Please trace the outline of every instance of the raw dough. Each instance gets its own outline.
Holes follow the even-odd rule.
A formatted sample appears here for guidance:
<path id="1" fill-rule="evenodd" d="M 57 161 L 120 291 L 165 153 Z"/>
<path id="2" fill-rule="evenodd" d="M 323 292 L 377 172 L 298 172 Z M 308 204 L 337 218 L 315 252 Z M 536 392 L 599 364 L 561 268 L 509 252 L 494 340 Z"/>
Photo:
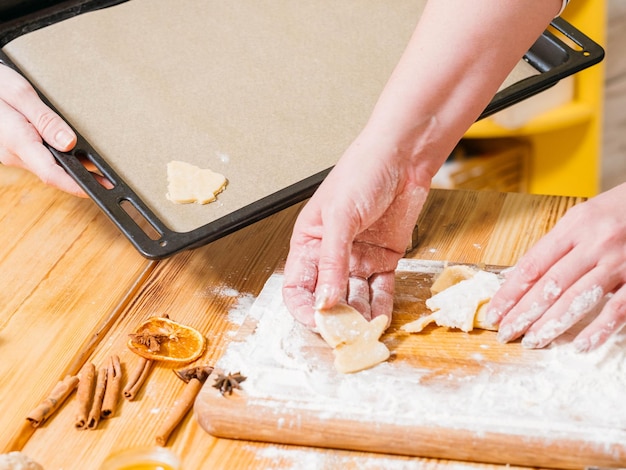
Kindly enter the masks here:
<path id="1" fill-rule="evenodd" d="M 453 265 L 451 266 L 447 266 L 434 281 L 430 289 L 432 295 L 435 295 L 444 290 L 460 282 L 460 281 L 472 278 L 477 272 L 477 270 L 467 265 Z"/>
<path id="2" fill-rule="evenodd" d="M 216 195 L 224 189 L 227 183 L 227 179 L 222 175 L 207 169 L 202 169 L 194 165 L 180 161 L 172 161 L 167 164 L 168 192 L 166 198 L 175 203 L 192 203 L 205 204 L 216 200 Z"/>
<path id="3" fill-rule="evenodd" d="M 402 329 L 412 333 L 421 331 L 429 324 L 434 322 L 439 326 L 458 328 L 466 332 L 471 331 L 474 327 L 485 329 L 496 330 L 497 326 L 489 324 L 486 320 L 486 306 L 500 286 L 500 280 L 496 274 L 459 265 L 447 267 L 435 281 L 431 289 L 433 296 L 426 301 L 426 306 L 434 313 L 422 317 L 410 323 L 404 325 Z"/>
<path id="4" fill-rule="evenodd" d="M 335 357 L 334 366 L 340 373 L 348 373 L 360 371 L 374 366 L 388 359 L 390 355 L 388 348 L 378 340 L 387 326 L 388 320 L 386 316 L 379 316 L 369 322 L 355 309 L 345 304 L 339 304 L 329 310 L 315 311 L 315 320 L 318 331 L 324 340 L 332 347 Z"/>

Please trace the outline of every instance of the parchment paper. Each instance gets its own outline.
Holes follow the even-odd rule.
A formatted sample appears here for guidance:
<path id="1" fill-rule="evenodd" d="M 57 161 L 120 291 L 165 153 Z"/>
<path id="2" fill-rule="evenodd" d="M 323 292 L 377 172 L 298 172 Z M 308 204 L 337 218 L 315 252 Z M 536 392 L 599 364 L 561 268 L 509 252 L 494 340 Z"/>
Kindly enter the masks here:
<path id="1" fill-rule="evenodd" d="M 365 123 L 376 100 L 415 27 L 425 1 L 352 0 L 303 2 L 296 0 L 239 0 L 235 1 L 161 0 L 133 0 L 104 10 L 87 13 L 17 38 L 2 49 L 137 193 L 167 226 L 178 232 L 188 232 L 332 166 Z M 230 183 L 217 202 L 206 205 L 176 205 L 167 200 L 166 163 L 176 158 L 224 174 Z M 507 84 L 538 72 L 522 61 Z"/>

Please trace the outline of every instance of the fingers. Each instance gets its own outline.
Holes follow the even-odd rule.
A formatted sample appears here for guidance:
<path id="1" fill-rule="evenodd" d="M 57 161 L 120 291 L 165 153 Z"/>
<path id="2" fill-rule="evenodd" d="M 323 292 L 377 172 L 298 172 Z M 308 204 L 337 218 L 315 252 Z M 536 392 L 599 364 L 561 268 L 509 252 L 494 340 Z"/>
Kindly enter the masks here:
<path id="1" fill-rule="evenodd" d="M 291 314 L 301 323 L 311 328 L 315 326 L 314 317 L 314 305 L 316 296 L 315 289 L 317 272 L 314 253 L 317 251 L 309 245 L 299 245 L 292 240 L 292 248 L 288 256 L 285 268 L 285 275 L 282 292 L 284 302 Z M 339 298 L 339 301 L 345 301 L 360 312 L 368 321 L 380 315 L 386 315 L 390 323 L 393 306 L 393 298 L 395 278 L 395 273 L 393 271 L 373 275 L 368 279 L 351 275 L 347 283 L 348 287 L 344 296 Z"/>
<path id="2" fill-rule="evenodd" d="M 534 283 L 521 272 L 517 274 L 512 273 L 501 290 L 494 298 L 495 299 L 499 295 L 508 295 L 507 289 L 511 283 L 526 282 L 531 285 L 523 285 L 523 295 L 516 303 L 514 299 L 508 301 L 511 306 L 508 310 L 503 308 L 498 310 L 499 315 L 503 310 L 506 317 L 499 322 L 498 341 L 506 342 L 516 339 L 526 332 L 528 328 L 544 316 L 548 310 L 554 307 L 558 310 L 572 295 L 571 287 L 592 268 L 594 263 L 590 260 L 586 265 L 578 255 L 580 248 L 573 251 L 569 257 L 559 260 L 542 276 L 537 279 Z M 528 272 L 526 260 L 521 265 L 523 271 Z M 569 293 L 564 300 L 558 300 L 565 291 Z M 526 281 L 516 281 L 520 277 Z M 530 343 L 528 339 L 526 344 L 530 347 Z"/>
<path id="3" fill-rule="evenodd" d="M 291 241 L 291 247 L 285 265 L 282 294 L 284 303 L 296 320 L 309 327 L 315 327 L 314 317 L 315 289 L 317 282 L 317 265 L 315 261 L 317 249 L 313 240 L 306 241 L 294 234 Z"/>
<path id="4" fill-rule="evenodd" d="M 370 285 L 367 279 L 359 277 L 350 277 L 348 283 L 348 291 L 347 300 L 348 304 L 360 312 L 366 320 L 370 321 L 372 318 L 372 310 L 370 302 Z"/>
<path id="5" fill-rule="evenodd" d="M 491 302 L 488 319 L 499 321 L 498 339 L 504 343 L 523 336 L 522 345 L 529 348 L 543 348 L 567 331 L 574 336 L 577 330 L 582 330 L 576 335 L 575 346 L 579 351 L 588 351 L 605 342 L 608 337 L 624 325 L 626 314 L 626 223 L 621 210 L 626 192 L 626 184 L 570 209 L 553 230 L 525 255 L 515 269 L 507 275 L 507 280 Z"/>
<path id="6" fill-rule="evenodd" d="M 570 245 L 560 242 L 556 229 L 544 237 L 522 257 L 514 269 L 508 272 L 504 283 L 488 305 L 487 321 L 494 325 L 500 323 L 503 317 L 507 316 L 508 321 L 501 325 L 505 331 L 513 328 L 511 324 L 516 320 L 521 324 L 542 313 L 543 306 L 534 302 L 521 302 L 525 295 L 534 287 L 534 295 L 532 294 L 526 298 L 545 298 L 545 303 L 557 297 L 563 289 L 562 273 L 552 273 L 549 277 L 544 277 L 549 270 L 570 250 Z M 519 333 L 520 325 L 516 325 L 515 332 L 510 332 L 509 339 L 517 337 L 512 333 Z M 559 284 L 555 283 L 553 279 L 559 279 Z M 541 289 L 542 295 L 536 294 Z M 516 307 L 515 311 L 511 311 L 512 307 Z M 543 283 L 536 284 L 543 279 Z"/>
<path id="7" fill-rule="evenodd" d="M 394 282 L 395 284 L 394 272 L 373 275 L 369 280 L 357 277 L 349 277 L 347 295 L 345 299 L 349 305 L 357 310 L 369 321 L 378 316 L 383 315 L 388 316 L 388 324 L 390 324 L 393 305 Z M 285 277 L 282 293 L 284 302 L 291 314 L 301 323 L 311 328 L 315 326 L 314 317 L 314 303 L 315 295 L 312 288 L 314 276 L 314 270 L 310 269 L 311 276 L 306 276 L 302 278 L 305 282 L 295 283 L 292 277 Z"/>
<path id="8" fill-rule="evenodd" d="M 20 167 L 32 172 L 45 183 L 76 196 L 86 197 L 85 192 L 56 162 L 53 156 L 43 144 L 42 139 L 61 152 L 69 150 L 76 144 L 76 135 L 72 130 L 61 118 L 42 102 L 36 92 L 24 78 L 8 67 L 0 65 L 0 123 L 0 162 L 12 166 Z"/>
<path id="9" fill-rule="evenodd" d="M 522 340 L 522 346 L 529 348 L 541 348 L 545 346 L 569 329 L 581 320 L 598 305 L 604 295 L 603 289 L 597 284 L 593 284 L 588 288 L 581 287 L 587 285 L 589 281 L 584 278 L 579 285 L 575 285 L 527 330 Z"/>
<path id="10" fill-rule="evenodd" d="M 3 85 L 0 94 L 0 99 L 4 101 L 25 117 L 32 125 L 46 142 L 58 150 L 67 151 L 74 147 L 76 140 L 76 136 L 70 126 L 66 123 L 40 99 L 33 87 L 22 77 L 18 73 L 6 66 L 0 66 L 0 81 Z"/>
<path id="11" fill-rule="evenodd" d="M 12 166 L 23 168 L 33 173 L 45 183 L 74 195 L 85 197 L 86 195 L 76 182 L 59 166 L 49 151 L 43 146 L 41 138 L 26 118 L 4 102 L 0 100 L 0 152 L 0 162 Z"/>
<path id="12" fill-rule="evenodd" d="M 310 328 L 315 327 L 314 312 L 313 306 L 314 298 L 314 294 L 296 286 L 284 286 L 282 292 L 284 302 L 290 313 L 297 321 Z"/>
<path id="13" fill-rule="evenodd" d="M 337 304 L 341 299 L 346 297 L 346 289 L 349 277 L 349 263 L 352 247 L 352 243 L 356 234 L 348 215 L 341 216 L 334 208 L 330 208 L 325 215 L 324 226 L 324 235 L 321 241 L 321 246 L 318 263 L 318 276 L 315 294 L 315 309 L 328 309 Z"/>
<path id="14" fill-rule="evenodd" d="M 391 322 L 394 300 L 395 278 L 395 273 L 392 271 L 373 275 L 370 279 L 371 302 L 372 320 L 380 315 L 384 315 L 388 317 L 387 327 Z"/>
<path id="15" fill-rule="evenodd" d="M 594 265 L 590 259 L 585 264 L 584 259 L 583 248 L 578 247 L 557 263 L 533 285 L 500 322 L 498 334 L 498 341 L 506 342 L 516 339 L 523 335 L 522 346 L 529 348 L 542 348 L 583 319 L 603 301 L 604 296 L 618 285 L 619 279 L 611 274 L 612 270 L 608 265 Z"/>
<path id="16" fill-rule="evenodd" d="M 46 148 L 39 142 L 24 142 L 19 145 L 19 153 L 24 163 L 24 167 L 37 176 L 43 183 L 61 190 L 75 196 L 83 197 L 87 197 L 86 193 L 82 189 L 71 176 L 64 171 L 56 162 L 54 158 Z"/>
<path id="17" fill-rule="evenodd" d="M 603 306 L 599 315 L 586 327 L 580 332 L 574 340 L 574 344 L 577 350 L 581 352 L 589 351 L 594 349 L 605 343 L 608 338 L 614 333 L 622 329 L 626 323 L 626 285 L 613 294 L 607 295 L 608 301 Z"/>

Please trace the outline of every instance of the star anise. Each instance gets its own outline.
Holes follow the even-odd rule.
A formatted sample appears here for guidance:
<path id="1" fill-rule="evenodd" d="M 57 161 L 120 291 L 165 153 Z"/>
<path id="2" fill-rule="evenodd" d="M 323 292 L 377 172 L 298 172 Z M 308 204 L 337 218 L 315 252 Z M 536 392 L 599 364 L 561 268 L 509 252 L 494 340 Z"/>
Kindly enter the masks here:
<path id="1" fill-rule="evenodd" d="M 226 394 L 231 395 L 234 389 L 241 389 L 240 383 L 246 380 L 246 377 L 239 372 L 236 373 L 225 375 L 221 373 L 218 376 L 215 380 L 213 387 L 219 390 L 223 397 Z"/>
<path id="2" fill-rule="evenodd" d="M 141 344 L 147 346 L 148 350 L 152 352 L 159 352 L 161 348 L 161 344 L 165 341 L 170 339 L 171 335 L 165 334 L 159 334 L 144 332 L 135 334 L 134 332 L 128 335 L 135 343 Z"/>
<path id="3" fill-rule="evenodd" d="M 213 370 L 213 367 L 206 365 L 208 366 L 199 366 L 181 370 L 175 370 L 174 373 L 182 380 L 187 383 L 193 378 L 197 379 L 204 383 Z"/>

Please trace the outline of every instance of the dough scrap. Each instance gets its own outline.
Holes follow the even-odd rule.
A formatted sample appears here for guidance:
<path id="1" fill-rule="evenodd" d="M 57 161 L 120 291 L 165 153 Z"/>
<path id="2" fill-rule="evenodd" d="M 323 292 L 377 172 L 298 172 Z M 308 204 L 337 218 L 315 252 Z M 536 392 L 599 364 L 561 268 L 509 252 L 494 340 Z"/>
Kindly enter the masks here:
<path id="1" fill-rule="evenodd" d="M 434 281 L 430 289 L 432 295 L 435 295 L 444 290 L 464 280 L 470 279 L 479 271 L 467 265 L 453 265 L 451 266 L 447 266 Z"/>
<path id="2" fill-rule="evenodd" d="M 474 327 L 484 329 L 497 330 L 497 326 L 488 323 L 486 319 L 486 307 L 489 301 L 500 287 L 500 280 L 496 274 L 480 270 L 475 270 L 466 266 L 452 266 L 446 268 L 436 280 L 431 291 L 435 294 L 426 301 L 426 305 L 433 313 L 419 318 L 403 326 L 403 330 L 412 333 L 420 332 L 431 323 L 435 323 L 439 326 L 458 328 L 466 332 L 471 331 Z"/>
<path id="3" fill-rule="evenodd" d="M 192 203 L 205 204 L 215 201 L 217 194 L 221 192 L 227 185 L 227 180 L 225 176 L 208 169 L 202 169 L 194 165 L 180 161 L 172 161 L 167 164 L 168 191 L 166 195 L 167 199 L 178 204 Z"/>
<path id="4" fill-rule="evenodd" d="M 386 316 L 379 316 L 368 322 L 357 310 L 346 304 L 339 304 L 329 310 L 315 311 L 315 320 L 318 331 L 324 340 L 332 347 L 335 358 L 334 364 L 336 369 L 342 373 L 352 373 L 372 367 L 388 359 L 390 355 L 390 351 L 379 339 L 387 326 L 388 320 Z"/>

